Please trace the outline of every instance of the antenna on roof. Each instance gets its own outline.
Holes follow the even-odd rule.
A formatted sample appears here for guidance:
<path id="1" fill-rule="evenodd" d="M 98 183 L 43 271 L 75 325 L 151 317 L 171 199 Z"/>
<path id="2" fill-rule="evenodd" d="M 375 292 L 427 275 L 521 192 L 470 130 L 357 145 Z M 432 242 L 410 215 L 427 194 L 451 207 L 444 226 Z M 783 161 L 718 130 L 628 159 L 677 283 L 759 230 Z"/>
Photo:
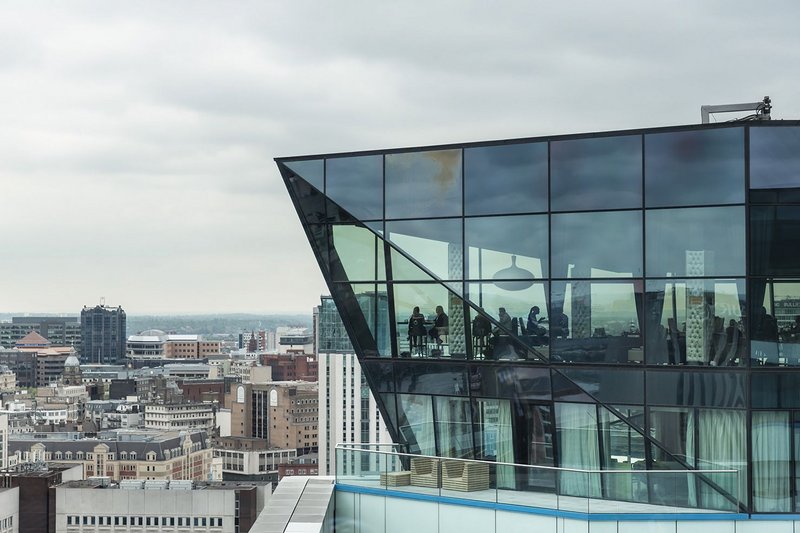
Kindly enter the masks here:
<path id="1" fill-rule="evenodd" d="M 104 296 L 100 298 L 100 303 L 101 307 L 105 307 L 105 298 Z"/>
<path id="2" fill-rule="evenodd" d="M 771 100 L 769 96 L 765 96 L 763 100 L 759 102 L 738 104 L 706 105 L 701 105 L 701 115 L 702 123 L 706 124 L 710 122 L 710 114 L 717 113 L 748 111 L 755 111 L 755 113 L 742 118 L 734 119 L 736 121 L 759 120 L 771 120 Z"/>

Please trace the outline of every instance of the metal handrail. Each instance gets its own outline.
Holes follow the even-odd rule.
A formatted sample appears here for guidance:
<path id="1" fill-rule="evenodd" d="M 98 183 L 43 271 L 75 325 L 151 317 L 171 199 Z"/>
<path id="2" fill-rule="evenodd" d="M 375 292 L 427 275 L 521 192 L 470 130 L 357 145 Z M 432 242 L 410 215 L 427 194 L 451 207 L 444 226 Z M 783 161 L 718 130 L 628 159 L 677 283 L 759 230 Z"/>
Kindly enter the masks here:
<path id="1" fill-rule="evenodd" d="M 685 474 L 689 473 L 698 474 L 737 473 L 740 471 L 734 469 L 689 470 L 622 470 L 616 469 L 600 470 L 580 469 L 561 467 L 557 467 L 542 465 L 531 465 L 474 459 L 456 458 L 397 452 L 388 452 L 377 450 L 360 450 L 366 452 L 387 455 L 400 456 L 416 458 L 425 458 L 480 463 L 492 465 L 531 468 L 546 470 L 592 474 L 626 474 L 635 473 L 640 474 L 644 473 L 663 474 L 671 473 L 680 474 Z M 375 446 L 375 444 L 351 443 L 337 444 L 336 449 L 349 450 L 357 450 L 359 446 Z M 396 444 L 390 446 L 401 446 Z"/>

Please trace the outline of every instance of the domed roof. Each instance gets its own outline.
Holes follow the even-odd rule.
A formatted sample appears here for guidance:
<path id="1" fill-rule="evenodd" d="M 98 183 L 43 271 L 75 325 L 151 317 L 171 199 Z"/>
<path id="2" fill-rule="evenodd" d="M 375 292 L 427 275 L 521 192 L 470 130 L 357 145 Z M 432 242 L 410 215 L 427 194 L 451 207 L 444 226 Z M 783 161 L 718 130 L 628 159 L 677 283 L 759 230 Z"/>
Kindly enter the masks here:
<path id="1" fill-rule="evenodd" d="M 76 367 L 80 366 L 80 362 L 78 358 L 74 355 L 70 355 L 65 361 L 65 367 Z"/>
<path id="2" fill-rule="evenodd" d="M 143 336 L 163 336 L 167 334 L 164 331 L 156 329 L 151 329 L 143 331 L 138 335 Z"/>

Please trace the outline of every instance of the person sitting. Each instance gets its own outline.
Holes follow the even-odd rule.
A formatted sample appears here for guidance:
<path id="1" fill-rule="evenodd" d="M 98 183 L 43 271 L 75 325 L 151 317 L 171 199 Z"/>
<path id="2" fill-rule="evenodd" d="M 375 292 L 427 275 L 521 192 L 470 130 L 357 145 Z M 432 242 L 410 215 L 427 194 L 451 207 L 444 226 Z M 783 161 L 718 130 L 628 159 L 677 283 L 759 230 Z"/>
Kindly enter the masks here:
<path id="1" fill-rule="evenodd" d="M 408 335 L 411 348 L 419 353 L 422 348 L 424 343 L 423 340 L 426 334 L 425 324 L 424 326 L 425 319 L 424 315 L 422 315 L 418 306 L 415 306 L 408 321 Z"/>
<path id="2" fill-rule="evenodd" d="M 448 334 L 449 318 L 444 312 L 443 307 L 440 305 L 436 307 L 436 316 L 434 320 L 434 323 L 429 332 L 430 337 L 438 344 L 442 344 L 443 342 L 441 336 Z"/>
<path id="3" fill-rule="evenodd" d="M 542 335 L 547 332 L 545 328 L 540 326 L 539 324 L 548 320 L 543 317 L 537 317 L 541 309 L 537 306 L 533 306 L 530 310 L 529 314 L 527 318 L 526 331 L 528 335 L 535 336 Z"/>
<path id="4" fill-rule="evenodd" d="M 512 331 L 513 325 L 513 321 L 511 316 L 509 315 L 504 307 L 499 307 L 498 321 L 501 327 L 505 329 L 506 331 L 502 333 L 507 333 Z M 499 330 L 495 333 L 501 333 L 501 331 Z"/>

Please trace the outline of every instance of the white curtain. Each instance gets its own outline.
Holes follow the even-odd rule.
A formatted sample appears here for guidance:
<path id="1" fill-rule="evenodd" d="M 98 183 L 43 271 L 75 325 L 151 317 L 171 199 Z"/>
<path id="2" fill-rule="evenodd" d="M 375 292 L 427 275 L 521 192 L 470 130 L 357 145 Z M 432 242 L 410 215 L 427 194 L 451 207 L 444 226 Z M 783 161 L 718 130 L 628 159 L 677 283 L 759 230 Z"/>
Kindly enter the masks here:
<path id="1" fill-rule="evenodd" d="M 788 412 L 766 412 L 754 411 L 752 415 L 752 453 L 753 475 L 753 499 L 755 511 L 762 512 L 791 512 L 790 481 L 790 458 L 791 454 L 790 445 L 790 428 Z"/>
<path id="2" fill-rule="evenodd" d="M 595 470 L 600 469 L 597 412 L 594 404 L 582 404 L 556 403 L 555 406 L 560 467 L 589 470 Z M 559 472 L 559 480 L 560 493 L 578 496 L 601 497 L 600 474 L 586 474 L 578 472 Z"/>
<path id="3" fill-rule="evenodd" d="M 701 504 L 704 508 L 724 510 L 736 510 L 736 505 L 725 494 L 738 498 L 739 501 L 746 500 L 746 468 L 745 451 L 746 447 L 745 424 L 745 415 L 743 411 L 727 410 L 700 410 L 698 420 L 698 468 L 702 470 L 713 469 L 739 470 L 738 476 L 726 473 L 704 475 L 704 479 L 711 479 L 723 492 L 702 480 L 700 484 Z"/>
<path id="4" fill-rule="evenodd" d="M 471 418 L 469 408 L 469 400 L 464 398 L 458 398 L 436 397 L 436 420 L 439 451 L 438 455 L 446 457 L 469 458 L 473 457 Z"/>
<path id="5" fill-rule="evenodd" d="M 412 451 L 424 455 L 435 455 L 436 450 L 434 436 L 432 403 L 431 396 L 425 395 L 398 394 L 400 412 L 405 418 L 405 424 L 401 425 L 399 429 L 405 440 L 409 445 Z M 418 450 L 414 449 L 415 442 Z"/>
<path id="6" fill-rule="evenodd" d="M 497 449 L 496 462 L 514 463 L 514 456 L 510 401 L 501 399 L 498 403 L 497 436 Z M 499 466 L 497 469 L 497 488 L 515 488 L 515 467 L 507 467 Z"/>

